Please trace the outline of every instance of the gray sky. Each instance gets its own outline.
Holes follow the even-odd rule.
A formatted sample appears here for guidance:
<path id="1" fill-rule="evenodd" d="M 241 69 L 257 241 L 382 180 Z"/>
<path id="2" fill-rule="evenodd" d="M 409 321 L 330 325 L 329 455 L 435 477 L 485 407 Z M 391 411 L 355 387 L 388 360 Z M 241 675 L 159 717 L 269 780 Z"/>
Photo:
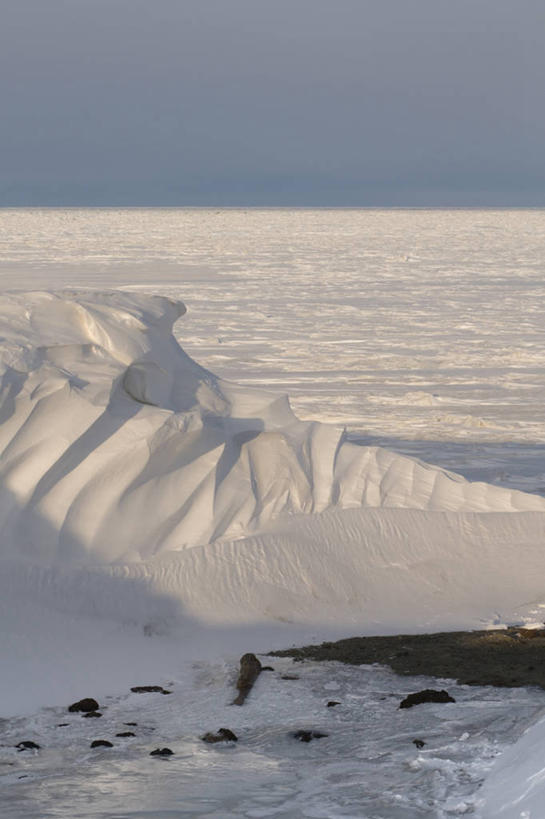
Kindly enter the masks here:
<path id="1" fill-rule="evenodd" d="M 0 34 L 0 204 L 391 205 L 545 205 L 545 0 L 2 0 Z"/>

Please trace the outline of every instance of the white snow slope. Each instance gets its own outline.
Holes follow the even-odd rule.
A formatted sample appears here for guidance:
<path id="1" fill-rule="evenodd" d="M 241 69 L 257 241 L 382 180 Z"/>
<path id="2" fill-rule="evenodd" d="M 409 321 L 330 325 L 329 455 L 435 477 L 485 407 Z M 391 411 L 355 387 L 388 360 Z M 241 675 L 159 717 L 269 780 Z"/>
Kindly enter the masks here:
<path id="1" fill-rule="evenodd" d="M 172 323 L 186 311 L 183 305 L 164 298 L 118 293 L 34 293 L 1 298 L 2 423 L 0 428 L 1 474 L 3 490 L 0 523 L 7 555 L 26 557 L 47 565 L 54 561 L 88 563 L 146 560 L 161 552 L 214 543 L 268 530 L 278 520 L 284 538 L 286 516 L 358 509 L 345 519 L 364 537 L 370 508 L 450 513 L 488 513 L 545 512 L 544 498 L 482 483 L 471 483 L 450 473 L 376 447 L 364 447 L 345 442 L 342 429 L 314 422 L 300 422 L 291 412 L 287 398 L 221 381 L 187 356 L 172 335 Z M 339 514 L 313 523 L 333 542 Z M 419 520 L 419 516 L 403 514 L 403 520 Z M 521 526 L 520 517 L 506 526 Z M 452 518 L 442 515 L 436 526 Z M 386 520 L 398 520 L 394 512 Z"/>
<path id="2" fill-rule="evenodd" d="M 95 579 L 106 575 L 122 588 L 122 577 L 173 601 L 188 614 L 208 623 L 288 622 L 398 629 L 401 621 L 412 628 L 490 623 L 492 611 L 505 620 L 527 614 L 540 600 L 544 554 L 545 498 L 465 479 L 381 448 L 358 446 L 344 440 L 342 429 L 314 422 L 300 422 L 291 412 L 287 398 L 221 381 L 187 356 L 172 335 L 172 324 L 186 308 L 168 299 L 123 293 L 61 293 L 6 294 L 1 300 L 2 392 L 0 439 L 2 491 L 0 513 L 3 561 L 12 563 L 10 586 L 32 582 L 37 595 L 53 596 L 57 606 L 85 608 L 82 584 L 94 583 L 93 608 L 102 587 Z M 134 620 L 149 614 L 104 591 L 101 612 Z M 65 572 L 72 571 L 72 583 L 65 583 Z"/>
<path id="3" fill-rule="evenodd" d="M 256 648 L 256 628 L 276 623 L 275 641 L 287 643 L 307 629 L 362 633 L 474 626 L 541 617 L 543 605 L 545 498 L 468 480 L 384 449 L 350 444 L 340 428 L 296 419 L 286 397 L 220 380 L 186 355 L 172 335 L 172 325 L 186 308 L 170 299 L 128 293 L 62 292 L 5 293 L 0 300 L 0 495 L 2 617 L 14 625 L 4 633 L 2 650 L 9 676 L 1 697 L 4 714 L 65 701 L 94 672 L 97 643 L 110 664 L 107 685 L 114 689 L 155 660 L 163 667 L 172 643 L 158 641 L 148 657 L 138 665 L 138 638 L 126 628 L 162 635 L 176 629 L 194 637 L 213 627 L 231 649 Z M 43 673 L 59 639 L 64 645 L 66 680 Z M 22 705 L 18 681 L 25 678 L 26 707 Z M 28 684 L 26 674 L 37 674 L 36 685 Z M 112 636 L 112 620 L 124 638 Z M 131 641 L 126 654 L 116 648 Z"/>

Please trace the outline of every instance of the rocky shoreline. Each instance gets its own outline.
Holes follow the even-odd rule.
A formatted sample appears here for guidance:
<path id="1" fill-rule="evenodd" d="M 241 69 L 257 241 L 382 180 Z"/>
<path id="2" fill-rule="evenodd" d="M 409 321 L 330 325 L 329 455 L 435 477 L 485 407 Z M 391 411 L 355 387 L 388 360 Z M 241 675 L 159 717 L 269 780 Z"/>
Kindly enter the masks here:
<path id="1" fill-rule="evenodd" d="M 386 636 L 356 637 L 314 645 L 269 652 L 270 656 L 292 657 L 296 661 L 336 661 L 351 665 L 378 664 L 388 666 L 399 675 L 424 675 L 454 679 L 460 684 L 504 687 L 537 686 L 545 689 L 545 629 L 508 628 L 501 630 L 444 632 L 439 633 Z"/>

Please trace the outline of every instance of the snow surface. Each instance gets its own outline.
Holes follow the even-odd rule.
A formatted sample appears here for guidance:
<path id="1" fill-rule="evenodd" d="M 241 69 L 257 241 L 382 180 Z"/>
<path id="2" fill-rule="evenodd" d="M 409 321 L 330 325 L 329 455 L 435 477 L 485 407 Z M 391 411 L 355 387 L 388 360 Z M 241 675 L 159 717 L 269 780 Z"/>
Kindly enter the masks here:
<path id="1" fill-rule="evenodd" d="M 416 456 L 474 479 L 545 493 L 545 350 L 542 339 L 545 320 L 545 211 L 259 210 L 189 210 L 25 209 L 0 212 L 1 276 L 3 288 L 41 289 L 122 287 L 164 294 L 187 303 L 188 313 L 175 329 L 186 352 L 209 370 L 236 383 L 288 393 L 297 417 L 340 424 L 368 442 Z"/>
<path id="2" fill-rule="evenodd" d="M 545 745 L 545 719 L 543 715 L 537 722 L 529 727 L 518 742 L 507 749 L 496 761 L 482 790 L 481 799 L 476 804 L 481 806 L 483 819 L 539 819 L 544 815 L 545 797 L 545 766 L 543 760 L 543 749 Z"/>
<path id="3" fill-rule="evenodd" d="M 103 819 L 204 817 L 261 819 L 265 817 L 330 819 L 334 817 L 416 819 L 472 815 L 480 800 L 480 784 L 500 749 L 543 709 L 543 692 L 458 686 L 451 681 L 420 677 L 404 679 L 379 666 L 354 668 L 331 663 L 294 663 L 276 658 L 261 658 L 274 666 L 275 672 L 262 672 L 244 708 L 233 707 L 235 657 L 226 661 L 198 662 L 181 674 L 159 680 L 173 692 L 169 695 L 124 693 L 101 701 L 102 719 L 85 719 L 60 708 L 44 708 L 35 715 L 10 720 L 1 735 L 4 747 L 0 749 L 0 776 L 4 786 L 3 809 L 9 817 L 94 817 Z M 430 686 L 446 686 L 457 702 L 446 705 L 426 705 L 403 711 L 398 704 L 408 692 Z M 237 745 L 205 745 L 199 737 L 222 726 L 229 727 L 239 737 Z M 310 728 L 329 735 L 305 745 L 292 739 L 290 732 Z M 43 746 L 39 752 L 17 752 L 13 745 L 28 738 Z M 169 759 L 150 759 L 152 749 L 166 746 L 175 752 Z M 91 741 L 99 737 L 113 742 L 114 748 L 90 750 Z M 121 731 L 133 731 L 135 738 L 116 738 Z M 415 738 L 426 742 L 420 751 L 412 742 Z M 326 708 L 331 699 L 342 702 L 338 707 Z M 284 681 L 283 675 L 299 677 Z"/>
<path id="4" fill-rule="evenodd" d="M 277 519 L 332 510 L 384 508 L 466 513 L 545 512 L 545 498 L 483 483 L 471 483 L 444 471 L 376 447 L 357 446 L 345 440 L 344 430 L 315 422 L 301 422 L 293 415 L 286 397 L 221 381 L 185 355 L 170 332 L 174 321 L 186 311 L 184 305 L 164 298 L 129 294 L 17 293 L 0 301 L 0 331 L 3 336 L 1 386 L 4 397 L 0 437 L 2 492 L 0 527 L 8 551 L 42 562 L 108 562 L 146 559 L 164 551 L 179 550 L 266 530 Z M 352 524 L 365 532 L 365 522 L 351 518 Z M 339 532 L 330 532 L 330 543 L 339 539 Z M 321 518 L 315 518 L 314 525 L 323 530 Z"/>
<path id="5" fill-rule="evenodd" d="M 273 682 L 270 702 L 262 681 L 252 710 L 234 716 L 226 709 L 237 653 L 353 633 L 388 633 L 543 621 L 544 471 L 535 442 L 544 426 L 541 256 L 545 234 L 544 213 L 96 211 L 4 211 L 2 282 L 7 287 L 72 287 L 72 291 L 1 295 L 1 594 L 3 672 L 0 699 L 6 720 L 1 730 L 10 815 L 73 816 L 281 816 L 432 817 L 484 811 L 519 802 L 527 772 L 492 779 L 483 804 L 477 787 L 496 756 L 542 707 L 542 692 L 456 691 L 463 711 L 421 712 L 409 730 L 437 730 L 430 748 L 417 754 L 387 703 L 401 681 L 384 670 L 303 667 L 299 683 Z M 124 712 L 129 685 L 172 680 L 178 693 L 139 707 L 166 744 L 178 741 L 177 762 L 150 781 L 141 739 L 110 757 L 84 755 L 86 730 L 99 737 L 110 717 L 58 739 L 56 708 L 82 696 L 111 697 L 111 710 Z M 248 733 L 236 749 L 208 752 L 195 737 L 221 723 Z M 300 718 L 311 727 L 336 726 L 332 736 L 302 751 L 285 737 Z M 468 480 L 377 446 L 384 443 L 504 486 Z M 340 685 L 351 706 L 323 715 L 326 685 Z M 13 739 L 41 738 L 48 751 L 26 756 L 8 748 Z M 294 386 L 296 413 L 277 389 Z M 91 765 L 97 781 L 81 777 L 81 762 Z M 123 287 L 137 292 L 96 292 L 96 287 Z M 544 793 L 535 777 L 530 799 Z M 204 785 L 213 791 L 209 802 L 200 802 Z M 284 707 L 284 685 L 295 686 Z M 182 320 L 181 296 L 191 307 Z"/>

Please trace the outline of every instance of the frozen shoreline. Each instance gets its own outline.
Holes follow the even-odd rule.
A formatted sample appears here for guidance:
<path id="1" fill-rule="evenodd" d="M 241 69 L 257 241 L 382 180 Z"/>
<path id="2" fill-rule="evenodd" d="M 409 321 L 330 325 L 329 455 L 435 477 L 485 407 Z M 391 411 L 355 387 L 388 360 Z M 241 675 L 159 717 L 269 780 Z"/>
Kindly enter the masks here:
<path id="1" fill-rule="evenodd" d="M 137 321 L 117 365 L 108 358 L 103 307 L 78 338 L 58 316 L 48 330 L 49 314 L 32 322 L 37 348 L 33 383 L 15 394 L 24 368 L 13 349 L 5 363 L 12 368 L 2 395 L 4 412 L 14 402 L 16 417 L 27 399 L 35 420 L 17 435 L 8 483 L 19 492 L 17 504 L 4 506 L 4 548 L 13 546 L 16 517 L 30 499 L 34 515 L 21 514 L 23 562 L 17 549 L 2 562 L 2 655 L 13 659 L 6 664 L 2 701 L 7 713 L 29 715 L 2 728 L 39 726 L 52 749 L 35 762 L 57 788 L 78 789 L 84 799 L 94 790 L 77 772 L 62 778 L 63 751 L 44 724 L 58 707 L 87 693 L 111 695 L 121 704 L 128 683 L 178 680 L 182 709 L 189 692 L 198 698 L 195 662 L 209 680 L 223 656 L 227 671 L 220 673 L 222 691 L 237 655 L 247 651 L 363 633 L 404 631 L 409 616 L 412 630 L 496 627 L 502 623 L 542 621 L 543 468 L 534 442 L 544 437 L 542 248 L 545 247 L 544 213 L 1 213 L 9 230 L 2 284 L 30 288 L 47 279 L 48 288 L 119 287 L 189 301 L 190 313 L 175 325 L 176 336 L 199 363 L 240 384 L 239 401 L 261 383 L 270 390 L 289 389 L 298 415 L 350 425 L 341 447 L 361 438 L 375 454 L 378 474 L 391 464 L 414 463 L 394 456 L 386 463 L 377 445 L 396 439 L 400 451 L 454 469 L 461 464 L 467 477 L 494 483 L 491 492 L 461 495 L 455 511 L 451 494 L 421 493 L 407 470 L 401 484 L 364 497 L 364 514 L 358 508 L 320 511 L 323 487 L 335 485 L 334 471 L 312 480 L 311 502 L 301 519 L 261 521 L 253 534 L 243 526 L 234 539 L 218 506 L 226 537 L 162 558 L 129 554 L 130 562 L 121 559 L 125 542 L 145 541 L 149 515 L 139 499 L 135 514 L 121 516 L 118 529 L 103 519 L 104 502 L 112 503 L 115 482 L 74 484 L 75 466 L 58 452 L 31 449 L 43 435 L 66 445 L 76 428 L 81 407 L 92 417 L 124 371 L 128 392 L 122 404 L 136 400 L 139 412 L 123 416 L 125 438 L 108 437 L 109 458 L 117 446 L 134 456 L 160 414 L 177 413 L 160 374 L 138 363 L 127 383 L 134 342 L 142 350 Z M 351 764 L 339 736 L 322 759 L 325 780 L 293 781 L 273 802 L 237 802 L 232 816 L 328 816 L 327 789 L 338 781 L 338 796 L 354 785 L 354 806 L 378 764 L 392 782 L 406 763 L 409 773 L 398 780 L 399 794 L 416 801 L 389 805 L 387 815 L 405 817 L 423 799 L 453 816 L 477 806 L 475 788 L 494 758 L 540 710 L 533 691 L 491 693 L 491 711 L 455 736 L 455 717 L 447 746 L 437 739 L 420 760 L 405 754 L 413 748 L 368 748 L 362 779 Z M 483 790 L 493 808 L 484 816 L 518 819 L 526 803 L 516 801 L 526 788 L 528 799 L 540 801 L 539 724 L 513 747 L 506 758 L 516 760 L 518 753 L 527 758 L 526 769 L 514 762 L 507 777 L 501 763 Z M 307 713 L 298 692 L 292 713 L 282 711 L 285 688 L 276 688 L 268 716 L 279 720 L 276 751 L 268 751 L 270 726 L 254 736 L 250 757 L 241 755 L 238 781 L 240 799 L 256 766 L 262 771 L 284 770 L 279 756 L 289 720 Z M 194 713 L 195 730 L 181 721 L 171 728 L 190 760 L 175 769 L 195 789 L 190 816 L 214 814 L 226 793 L 218 793 L 216 806 L 199 804 L 198 791 L 216 770 L 193 742 L 211 699 Z M 109 759 L 92 761 L 106 800 L 82 816 L 106 816 L 133 776 L 144 774 L 136 755 L 116 755 L 114 779 L 108 778 Z M 493 498 L 521 497 L 502 488 L 525 489 L 538 494 L 523 496 L 535 511 L 483 511 Z M 366 702 L 379 722 L 384 716 L 377 691 L 386 683 L 375 668 Z M 44 779 L 9 784 L 23 787 L 31 800 L 41 791 L 48 805 L 62 815 L 62 801 L 48 803 Z M 345 711 L 346 725 L 365 717 L 359 710 L 356 680 L 345 679 L 354 707 Z M 175 779 L 167 778 L 157 783 L 169 791 L 164 810 L 178 809 Z M 144 253 L 136 240 L 142 219 L 151 227 Z M 21 790 L 12 803 L 14 817 L 27 819 Z M 164 476 L 157 496 L 162 504 L 171 492 Z M 458 736 L 478 736 L 470 755 Z M 246 486 L 240 471 L 225 496 Z M 67 395 L 72 403 L 68 412 L 51 398 Z M 133 483 L 146 459 L 132 458 Z M 163 717 L 148 715 L 162 732 L 168 727 Z M 101 517 L 110 539 L 95 536 Z M 14 322 L 23 347 L 30 333 Z M 98 458 L 89 472 L 98 474 L 106 461 Z M 448 478 L 447 485 L 457 490 L 466 485 Z M 423 466 L 423 477 L 442 471 Z M 97 456 L 95 440 L 85 457 Z M 116 474 L 127 475 L 121 460 Z"/>

